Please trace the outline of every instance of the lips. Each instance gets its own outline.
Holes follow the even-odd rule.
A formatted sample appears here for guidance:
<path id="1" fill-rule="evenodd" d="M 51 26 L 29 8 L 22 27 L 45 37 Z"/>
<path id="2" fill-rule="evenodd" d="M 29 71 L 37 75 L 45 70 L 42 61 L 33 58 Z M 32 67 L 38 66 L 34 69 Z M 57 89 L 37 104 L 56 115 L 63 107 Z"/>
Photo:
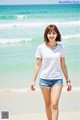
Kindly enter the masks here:
<path id="1" fill-rule="evenodd" d="M 54 39 L 54 37 L 49 36 L 49 39 Z"/>

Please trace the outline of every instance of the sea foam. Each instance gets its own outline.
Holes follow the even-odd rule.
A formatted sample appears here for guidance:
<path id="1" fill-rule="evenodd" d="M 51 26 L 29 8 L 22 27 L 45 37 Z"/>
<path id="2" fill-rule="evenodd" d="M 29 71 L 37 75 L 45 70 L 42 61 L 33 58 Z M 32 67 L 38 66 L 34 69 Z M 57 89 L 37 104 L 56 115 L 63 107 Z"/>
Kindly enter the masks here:
<path id="1" fill-rule="evenodd" d="M 33 21 L 35 22 L 31 21 L 30 22 L 28 21 L 26 22 L 21 22 L 7 23 L 0 23 L 0 29 L 3 28 L 9 28 L 20 27 L 24 27 L 22 28 L 27 27 L 37 27 L 46 26 L 50 24 L 53 24 L 63 27 L 61 26 L 66 27 L 71 27 L 69 26 L 73 27 L 71 26 L 78 27 L 80 26 L 80 21 L 67 21 L 57 22 L 53 21 L 55 22 L 51 21 Z M 22 16 L 17 16 L 20 17 L 22 20 Z"/>
<path id="2" fill-rule="evenodd" d="M 0 44 L 10 44 L 21 43 L 28 42 L 32 41 L 32 38 L 15 38 L 11 39 L 0 39 Z"/>

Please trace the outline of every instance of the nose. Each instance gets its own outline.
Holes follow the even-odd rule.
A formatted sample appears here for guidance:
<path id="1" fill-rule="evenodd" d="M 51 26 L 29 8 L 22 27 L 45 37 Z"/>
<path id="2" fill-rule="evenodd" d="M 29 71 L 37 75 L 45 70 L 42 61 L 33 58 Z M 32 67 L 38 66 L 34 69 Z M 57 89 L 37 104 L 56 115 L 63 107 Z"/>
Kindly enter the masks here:
<path id="1" fill-rule="evenodd" d="M 53 35 L 53 33 L 49 34 L 52 35 Z"/>

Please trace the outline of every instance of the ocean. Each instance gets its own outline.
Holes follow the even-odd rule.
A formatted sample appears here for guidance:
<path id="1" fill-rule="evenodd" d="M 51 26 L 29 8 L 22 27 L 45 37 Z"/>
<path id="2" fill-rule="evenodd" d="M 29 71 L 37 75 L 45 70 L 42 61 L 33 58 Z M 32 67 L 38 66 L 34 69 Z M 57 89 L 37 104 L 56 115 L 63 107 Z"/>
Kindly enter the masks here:
<path id="1" fill-rule="evenodd" d="M 62 41 L 61 43 L 65 46 L 66 56 L 66 62 L 70 78 L 74 87 L 79 87 L 80 85 L 80 78 L 79 74 L 80 68 L 80 22 L 80 5 L 78 4 L 73 4 L 63 5 L 59 4 L 57 5 L 10 5 L 0 6 L 0 89 L 10 89 L 12 88 L 17 89 L 17 88 L 21 89 L 25 88 L 29 88 L 30 85 L 32 80 L 35 66 L 36 62 L 35 55 L 36 49 L 38 45 L 43 43 L 44 41 L 44 31 L 47 25 L 51 24 L 55 24 L 59 29 L 62 36 Z M 38 80 L 39 76 L 38 75 L 37 82 L 37 88 L 38 86 Z M 64 79 L 64 85 L 65 83 L 65 77 Z"/>

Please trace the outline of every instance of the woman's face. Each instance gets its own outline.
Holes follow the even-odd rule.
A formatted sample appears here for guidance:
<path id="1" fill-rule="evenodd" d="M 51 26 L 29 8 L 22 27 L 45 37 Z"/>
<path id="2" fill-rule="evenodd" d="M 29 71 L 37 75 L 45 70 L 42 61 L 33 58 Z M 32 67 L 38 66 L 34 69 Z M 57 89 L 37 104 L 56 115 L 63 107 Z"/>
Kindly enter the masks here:
<path id="1" fill-rule="evenodd" d="M 57 33 L 54 31 L 49 32 L 47 35 L 47 39 L 48 37 L 49 41 L 55 41 L 57 36 Z"/>

